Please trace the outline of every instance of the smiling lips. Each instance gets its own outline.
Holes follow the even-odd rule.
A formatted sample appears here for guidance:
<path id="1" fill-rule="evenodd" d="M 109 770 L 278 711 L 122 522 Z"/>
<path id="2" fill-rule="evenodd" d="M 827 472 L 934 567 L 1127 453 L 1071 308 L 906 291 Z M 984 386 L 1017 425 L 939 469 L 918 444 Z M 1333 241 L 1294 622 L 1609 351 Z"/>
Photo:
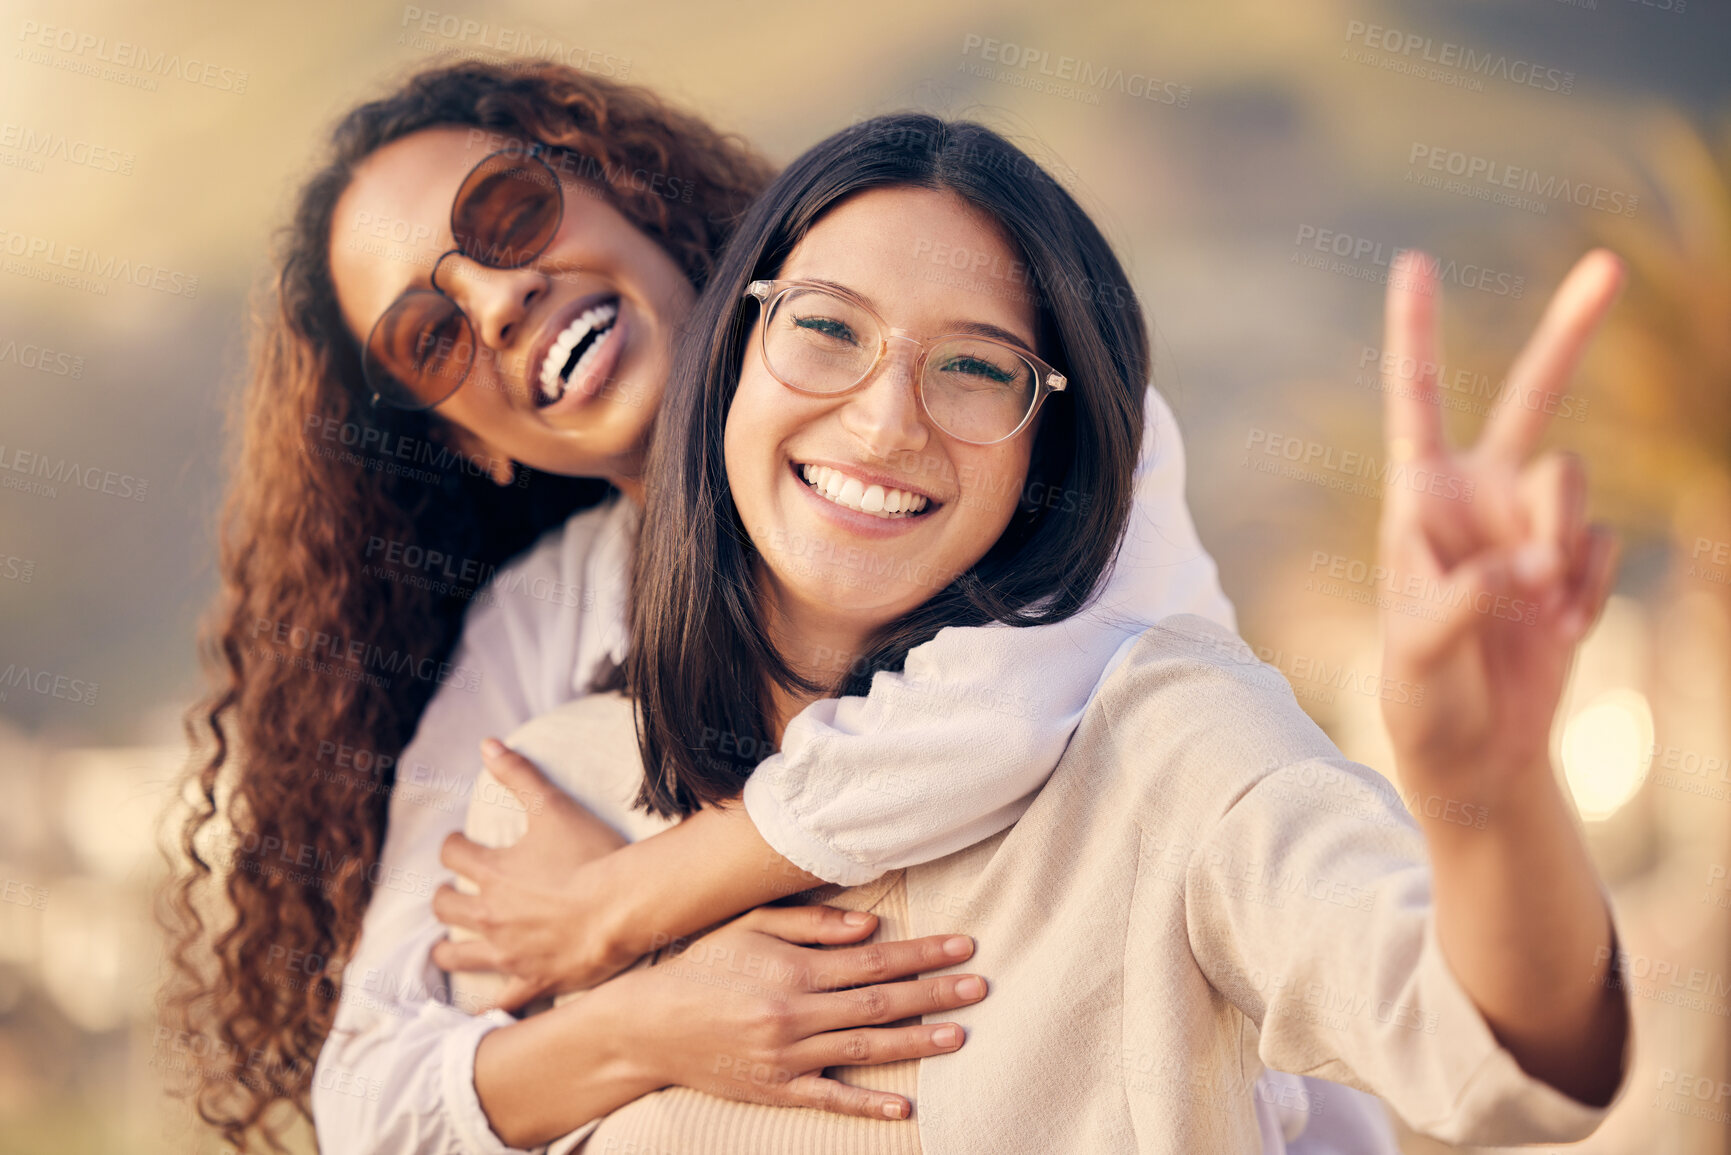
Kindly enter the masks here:
<path id="1" fill-rule="evenodd" d="M 852 510 L 887 519 L 904 518 L 918 515 L 926 509 L 929 501 L 925 495 L 865 482 L 831 467 L 807 464 L 799 467 L 799 472 L 809 486 L 819 495 L 836 504 Z"/>
<path id="2" fill-rule="evenodd" d="M 555 339 L 540 369 L 537 401 L 540 406 L 550 405 L 562 398 L 571 383 L 581 381 L 583 372 L 607 343 L 619 315 L 618 300 L 611 300 L 596 305 L 584 311 Z"/>

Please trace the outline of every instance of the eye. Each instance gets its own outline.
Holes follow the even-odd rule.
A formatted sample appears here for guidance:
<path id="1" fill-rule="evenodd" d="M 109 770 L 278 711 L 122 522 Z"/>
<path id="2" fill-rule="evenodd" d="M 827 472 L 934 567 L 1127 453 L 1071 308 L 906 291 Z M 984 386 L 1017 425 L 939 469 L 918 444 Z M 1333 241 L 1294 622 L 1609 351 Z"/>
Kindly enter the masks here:
<path id="1" fill-rule="evenodd" d="M 846 322 L 833 318 L 817 316 L 793 317 L 792 323 L 797 328 L 810 333 L 836 341 L 857 345 L 859 340 L 853 329 Z"/>
<path id="2" fill-rule="evenodd" d="M 965 378 L 964 384 L 975 384 L 1001 386 L 1015 384 L 1019 375 L 1015 368 L 1002 365 L 979 355 L 959 354 L 946 359 L 940 367 L 941 372 L 958 374 Z"/>

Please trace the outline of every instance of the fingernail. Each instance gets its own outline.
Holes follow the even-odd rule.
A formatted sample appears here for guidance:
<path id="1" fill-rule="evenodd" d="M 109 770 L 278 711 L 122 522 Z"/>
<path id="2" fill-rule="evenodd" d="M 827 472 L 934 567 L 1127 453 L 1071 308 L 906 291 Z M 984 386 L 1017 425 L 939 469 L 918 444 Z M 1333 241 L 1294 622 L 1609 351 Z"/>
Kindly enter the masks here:
<path id="1" fill-rule="evenodd" d="M 900 1119 L 905 1117 L 905 1104 L 894 1101 L 890 1101 L 883 1104 L 883 1114 L 887 1117 L 893 1119 Z"/>
<path id="2" fill-rule="evenodd" d="M 499 757 L 504 753 L 506 748 L 502 742 L 492 737 L 482 740 L 481 750 L 484 757 L 491 759 Z"/>
<path id="3" fill-rule="evenodd" d="M 955 988 L 957 996 L 966 999 L 977 999 L 983 997 L 985 993 L 985 985 L 981 979 L 970 976 L 959 981 Z"/>
<path id="4" fill-rule="evenodd" d="M 862 926 L 868 923 L 872 917 L 868 912 L 852 911 L 843 916 L 843 920 L 844 924 L 855 927 Z"/>
<path id="5" fill-rule="evenodd" d="M 953 936 L 945 941 L 942 945 L 943 953 L 954 958 L 963 958 L 970 954 L 973 946 L 971 939 L 965 936 Z"/>
<path id="6" fill-rule="evenodd" d="M 960 1031 L 958 1027 L 951 1025 L 947 1025 L 938 1028 L 933 1033 L 932 1038 L 935 1045 L 946 1047 L 952 1047 L 958 1045 L 960 1041 Z"/>

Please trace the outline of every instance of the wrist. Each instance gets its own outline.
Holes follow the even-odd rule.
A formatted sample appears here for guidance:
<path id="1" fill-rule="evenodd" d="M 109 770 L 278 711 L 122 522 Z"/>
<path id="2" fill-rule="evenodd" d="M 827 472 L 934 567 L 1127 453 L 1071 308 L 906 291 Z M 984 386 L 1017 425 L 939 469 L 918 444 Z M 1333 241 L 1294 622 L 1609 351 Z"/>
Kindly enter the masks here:
<path id="1" fill-rule="evenodd" d="M 574 881 L 581 890 L 575 900 L 588 908 L 583 923 L 586 933 L 591 936 L 591 953 L 607 974 L 615 974 L 651 950 L 648 911 L 645 901 L 654 899 L 644 878 L 631 879 L 631 847 L 627 846 L 585 866 Z"/>
<path id="2" fill-rule="evenodd" d="M 1417 824 L 1428 836 L 1447 840 L 1476 835 L 1499 831 L 1519 831 L 1536 817 L 1569 807 L 1547 754 L 1541 752 L 1533 758 L 1504 765 L 1481 764 L 1471 768 L 1430 766 L 1416 759 L 1397 758 L 1403 797 Z"/>
<path id="3" fill-rule="evenodd" d="M 1440 887 L 1451 877 L 1472 879 L 1475 886 L 1497 878 L 1503 884 L 1530 871 L 1544 872 L 1556 856 L 1579 842 L 1579 825 L 1571 803 L 1547 761 L 1518 773 L 1500 773 L 1494 790 L 1472 791 L 1456 790 L 1453 797 L 1444 786 L 1429 792 L 1422 788 L 1409 794 L 1408 802 L 1425 840 Z"/>
<path id="4" fill-rule="evenodd" d="M 654 1027 L 651 996 L 635 973 L 617 976 L 574 1000 L 575 1005 L 584 1005 L 585 1033 L 601 1047 L 603 1064 L 616 1084 L 629 1090 L 633 1099 L 671 1084 L 670 1073 L 662 1061 L 662 1049 L 655 1044 L 659 1037 Z"/>
<path id="5" fill-rule="evenodd" d="M 507 1145 L 519 1149 L 540 1146 L 667 1084 L 651 1070 L 645 1053 L 627 1016 L 630 1000 L 605 987 L 541 1013 L 489 1031 L 480 1040 L 475 1057 L 474 1084 L 480 1105 L 494 1134 Z"/>

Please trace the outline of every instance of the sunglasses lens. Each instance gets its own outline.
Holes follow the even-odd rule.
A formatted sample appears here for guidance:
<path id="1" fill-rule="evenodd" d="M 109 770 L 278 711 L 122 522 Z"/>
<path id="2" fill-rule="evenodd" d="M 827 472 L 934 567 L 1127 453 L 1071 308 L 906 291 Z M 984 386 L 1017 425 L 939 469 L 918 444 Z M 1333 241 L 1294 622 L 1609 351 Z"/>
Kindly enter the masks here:
<path id="1" fill-rule="evenodd" d="M 467 319 L 449 298 L 427 290 L 408 293 L 380 318 L 369 337 L 363 356 L 363 369 L 368 384 L 383 402 L 404 409 L 429 409 L 452 395 L 465 379 L 475 359 L 476 345 Z"/>
<path id="2" fill-rule="evenodd" d="M 452 211 L 452 228 L 457 247 L 466 257 L 493 268 L 517 268 L 529 263 L 544 251 L 557 232 L 562 219 L 563 195 L 557 180 L 547 165 L 535 158 L 502 154 L 486 159 L 471 172 L 457 194 Z"/>

